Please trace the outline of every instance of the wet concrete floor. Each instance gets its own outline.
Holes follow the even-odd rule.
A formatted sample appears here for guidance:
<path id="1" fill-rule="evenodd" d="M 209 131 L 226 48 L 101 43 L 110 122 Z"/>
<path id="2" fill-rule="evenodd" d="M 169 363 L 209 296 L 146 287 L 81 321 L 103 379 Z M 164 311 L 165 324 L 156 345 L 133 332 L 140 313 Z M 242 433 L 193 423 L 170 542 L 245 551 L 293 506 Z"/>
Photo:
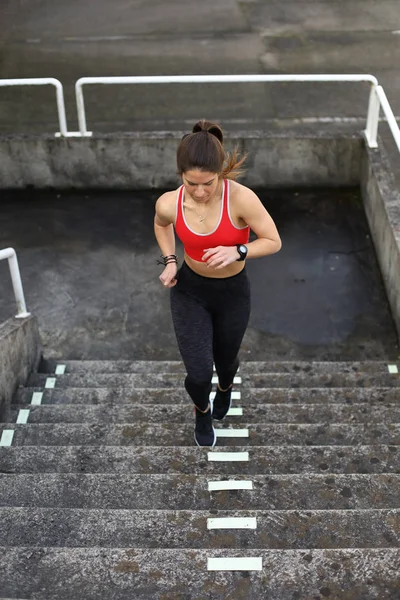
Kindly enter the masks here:
<path id="1" fill-rule="evenodd" d="M 179 359 L 169 309 L 169 294 L 157 280 L 161 268 L 155 264 L 159 253 L 153 232 L 154 203 L 161 192 L 156 190 L 124 192 L 106 191 L 70 192 L 28 190 L 23 192 L 3 191 L 0 197 L 0 248 L 14 247 L 18 255 L 28 309 L 38 317 L 46 357 L 106 359 Z M 297 359 L 340 360 L 395 359 L 399 352 L 396 334 L 364 213 L 359 189 L 335 189 L 258 190 L 258 194 L 276 222 L 283 241 L 282 251 L 274 256 L 247 261 L 247 267 L 252 287 L 252 316 L 242 347 L 243 360 Z M 6 261 L 0 261 L 0 322 L 15 315 L 15 305 Z M 182 249 L 178 244 L 178 253 L 182 258 Z"/>

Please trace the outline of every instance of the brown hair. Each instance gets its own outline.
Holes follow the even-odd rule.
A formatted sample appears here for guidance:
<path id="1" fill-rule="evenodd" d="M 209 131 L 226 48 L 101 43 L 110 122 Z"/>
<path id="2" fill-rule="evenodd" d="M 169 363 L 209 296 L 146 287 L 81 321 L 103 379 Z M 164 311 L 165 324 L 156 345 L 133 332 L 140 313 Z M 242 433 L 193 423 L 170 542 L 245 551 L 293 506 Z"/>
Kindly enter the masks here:
<path id="1" fill-rule="evenodd" d="M 243 173 L 241 167 L 247 156 L 241 158 L 236 147 L 231 154 L 225 151 L 223 145 L 223 134 L 222 129 L 218 125 L 203 119 L 199 121 L 195 124 L 191 133 L 184 135 L 177 149 L 177 161 L 178 173 L 181 175 L 187 171 L 194 169 L 216 173 L 222 178 L 235 179 Z"/>

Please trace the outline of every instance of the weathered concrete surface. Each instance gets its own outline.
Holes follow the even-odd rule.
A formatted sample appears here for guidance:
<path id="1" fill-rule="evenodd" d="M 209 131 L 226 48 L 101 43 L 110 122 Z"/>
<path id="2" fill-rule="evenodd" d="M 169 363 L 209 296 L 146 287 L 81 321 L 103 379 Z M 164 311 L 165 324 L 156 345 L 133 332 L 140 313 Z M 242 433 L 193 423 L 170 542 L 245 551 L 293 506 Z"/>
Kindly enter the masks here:
<path id="1" fill-rule="evenodd" d="M 0 424 L 0 432 L 4 429 L 15 429 L 14 439 L 16 444 L 25 445 L 56 445 L 60 446 L 71 445 L 99 446 L 104 445 L 164 446 L 181 445 L 186 446 L 194 443 L 193 430 L 193 423 L 183 423 L 179 426 L 166 420 L 162 423 L 154 424 L 143 423 L 111 424 L 85 422 L 80 424 L 38 423 L 14 425 L 14 423 Z M 373 422 L 360 424 L 336 423 L 303 424 L 291 423 L 267 424 L 262 422 L 255 424 L 243 420 L 240 427 L 230 424 L 229 427 L 215 425 L 217 432 L 226 428 L 233 429 L 248 429 L 248 436 L 222 438 L 218 439 L 218 446 L 225 447 L 235 446 L 238 442 L 249 447 L 262 444 L 267 440 L 270 445 L 330 445 L 373 444 L 400 445 L 400 423 Z"/>
<path id="2" fill-rule="evenodd" d="M 51 4 L 38 0 L 28 6 L 24 0 L 3 3 L 0 8 L 0 77 L 57 77 L 64 83 L 69 130 L 78 130 L 73 83 L 81 76 L 122 75 L 261 73 L 332 73 L 373 72 L 384 86 L 395 113 L 400 115 L 400 75 L 394 65 L 398 64 L 399 13 L 396 0 L 341 2 L 309 1 L 300 3 L 288 0 L 283 3 L 268 0 L 257 2 L 221 0 L 199 3 L 195 0 L 178 1 L 148 5 L 144 2 L 115 0 L 112 11 L 105 0 L 64 3 L 60 0 Z M 87 86 L 86 101 L 89 127 L 96 132 L 139 131 L 155 131 L 187 128 L 202 115 L 217 120 L 230 130 L 238 125 L 258 128 L 260 119 L 363 117 L 364 128 L 369 88 L 366 84 L 319 84 L 270 84 L 198 85 L 161 85 L 156 93 L 153 86 Z M 4 133 L 52 133 L 58 130 L 54 90 L 38 88 L 3 88 L 0 97 L 0 130 Z M 384 142 L 395 162 L 400 162 L 390 134 Z"/>
<path id="3" fill-rule="evenodd" d="M 277 600 L 299 600 L 303 598 L 329 598 L 335 600 L 398 600 L 398 575 L 400 567 L 400 549 L 330 550 L 253 550 L 250 546 L 245 550 L 156 550 L 87 548 L 83 549 L 17 548 L 1 548 L 0 561 L 3 593 L 15 598 L 29 597 L 39 600 L 79 600 L 83 597 L 88 600 L 101 600 L 107 588 L 109 600 L 131 600 L 134 593 L 135 600 L 184 600 L 188 598 L 202 600 L 212 595 L 213 600 L 257 600 L 262 597 Z M 264 571 L 245 574 L 240 572 L 207 573 L 207 557 L 261 556 Z M 49 586 L 43 595 L 44 580 Z"/>
<path id="4" fill-rule="evenodd" d="M 163 0 L 152 0 L 151 4 L 141 0 L 129 0 L 112 6 L 106 2 L 101 2 L 101 11 L 98 0 L 87 0 L 83 3 L 78 0 L 72 0 L 67 4 L 61 0 L 53 1 L 50 8 L 43 0 L 35 0 L 28 5 L 22 0 L 6 4 L 4 11 L 7 25 L 12 29 L 2 35 L 22 40 L 26 36 L 33 38 L 46 38 L 56 36 L 62 37 L 66 33 L 77 38 L 82 36 L 99 35 L 120 36 L 165 34 L 173 29 L 177 34 L 195 33 L 200 30 L 208 29 L 213 32 L 240 31 L 246 30 L 237 0 L 204 0 L 200 6 L 192 0 L 169 0 L 167 11 Z M 23 6 L 25 10 L 22 15 L 17 9 Z"/>
<path id="5" fill-rule="evenodd" d="M 283 511 L 213 510 L 212 513 L 205 511 L 146 510 L 50 509 L 6 507 L 0 509 L 2 528 L 1 545 L 39 547 L 43 546 L 58 547 L 148 548 L 203 549 L 244 549 L 250 546 L 255 549 L 296 549 L 375 548 L 400 548 L 400 510 L 347 510 L 309 511 L 293 510 Z M 211 518 L 256 518 L 256 529 L 207 529 L 207 520 Z"/>
<path id="6" fill-rule="evenodd" d="M 249 452 L 249 461 L 209 461 L 206 452 L 199 453 L 199 449 L 191 444 L 187 447 L 127 446 L 15 446 L 2 448 L 0 455 L 0 473 L 54 473 L 155 474 L 182 474 L 209 475 L 223 477 L 234 475 L 279 474 L 319 474 L 324 473 L 337 474 L 400 473 L 400 447 L 393 445 L 321 446 L 230 446 L 229 452 Z M 217 454 L 225 449 L 217 447 L 210 452 Z"/>
<path id="7" fill-rule="evenodd" d="M 249 510 L 295 510 L 397 509 L 400 490 L 400 475 L 394 474 L 333 474 L 269 475 L 252 475 L 253 490 L 242 490 L 209 492 L 207 483 L 209 479 L 206 474 L 200 476 L 177 474 L 149 475 L 113 474 L 25 474 L 0 474 L 0 507 L 12 506 L 46 508 L 70 508 L 172 510 L 241 510 L 245 507 Z M 243 475 L 233 475 L 232 479 L 247 479 Z"/>
<path id="8" fill-rule="evenodd" d="M 294 73 L 370 73 L 374 75 L 382 68 L 382 63 L 386 65 L 385 71 L 380 74 L 379 81 L 385 88 L 392 75 L 396 79 L 397 69 L 393 68 L 400 56 L 400 47 L 398 36 L 386 31 L 351 32 L 338 30 L 333 32 L 325 31 L 304 32 L 292 31 L 283 35 L 267 35 L 263 36 L 266 52 L 261 58 L 266 72 L 286 72 L 296 64 Z M 398 100 L 393 93 L 393 109 L 398 111 Z M 354 107 L 354 115 L 359 113 L 358 107 Z"/>
<path id="9" fill-rule="evenodd" d="M 259 56 L 264 50 L 259 34 L 251 32 L 236 0 L 206 1 L 200 6 L 196 0 L 152 3 L 116 1 L 111 9 L 107 2 L 78 2 L 74 0 L 68 7 L 61 1 L 51 6 L 41 1 L 36 1 L 30 9 L 16 10 L 16 5 L 3 12 L 8 24 L 0 34 L 3 44 L 0 67 L 0 77 L 45 76 L 60 78 L 65 86 L 69 125 L 72 130 L 77 130 L 73 84 L 80 76 L 99 75 L 154 74 L 260 72 Z M 252 103 L 248 102 L 249 87 L 236 85 L 233 94 L 230 86 L 204 86 L 194 95 L 191 86 L 163 86 L 156 92 L 153 86 L 142 86 L 136 90 L 131 86 L 123 86 L 95 88 L 88 93 L 88 117 L 97 130 L 104 125 L 111 131 L 133 130 L 135 121 L 146 121 L 148 130 L 165 129 L 165 122 L 176 118 L 198 120 L 198 115 L 206 112 L 215 119 L 222 117 L 235 118 L 240 113 L 251 117 L 255 106 L 260 114 L 271 114 L 273 110 L 270 94 L 261 86 L 251 90 Z M 11 127 L 9 118 L 1 119 L 1 131 L 37 132 L 50 131 L 56 127 L 54 94 L 48 90 L 24 91 L 24 100 L 16 90 L 7 90 L 3 95 L 2 109 L 10 116 L 13 105 L 14 111 Z M 27 106 L 31 99 L 36 108 L 30 111 Z"/>
<path id="10" fill-rule="evenodd" d="M 149 133 L 100 136 L 84 139 L 56 139 L 50 136 L 32 137 L 0 137 L 0 188 L 24 188 L 31 186 L 38 188 L 76 189 L 159 189 L 176 187 L 176 148 L 185 131 L 154 134 Z M 240 180 L 249 187 L 333 186 L 358 186 L 359 180 L 362 138 L 355 129 L 351 135 L 332 134 L 316 131 L 314 136 L 305 131 L 275 133 L 270 129 L 260 131 L 231 133 L 226 142 L 227 150 L 237 145 L 243 154 L 248 154 L 245 176 Z"/>
<path id="11" fill-rule="evenodd" d="M 211 596 L 213 600 L 258 600 L 262 598 L 277 600 L 300 600 L 304 598 L 327 598 L 336 600 L 399 600 L 400 549 L 332 550 L 260 550 L 249 547 L 244 550 L 156 550 L 95 548 L 91 549 L 0 548 L 0 575 L 3 585 L 2 593 L 13 598 L 32 598 L 36 600 L 101 600 L 106 589 L 110 600 L 171 600 L 202 600 Z M 207 557 L 261 556 L 263 565 L 262 572 L 207 572 Z"/>
<path id="12" fill-rule="evenodd" d="M 313 374 L 344 373 L 388 373 L 388 362 L 370 361 L 344 361 L 340 362 L 296 361 L 243 361 L 237 375 L 246 375 L 260 373 L 292 373 L 296 374 L 303 373 Z M 110 360 L 94 361 L 88 361 L 61 360 L 65 368 L 65 373 L 100 373 L 104 374 L 111 373 L 186 373 L 183 361 L 136 361 L 122 360 L 114 361 Z M 50 375 L 55 373 L 56 368 L 60 361 L 43 358 L 40 371 Z M 390 363 L 400 368 L 400 362 Z"/>
<path id="13" fill-rule="evenodd" d="M 295 373 L 259 373 L 251 375 L 241 375 L 241 389 L 261 387 L 270 388 L 356 387 L 400 387 L 400 378 L 388 373 L 371 374 L 367 373 L 325 373 L 321 374 Z M 87 387 L 114 388 L 161 388 L 182 387 L 184 379 L 184 374 L 166 373 L 161 372 L 148 374 L 132 373 L 102 374 L 84 373 L 72 373 L 58 376 L 56 384 L 58 388 L 83 388 Z M 32 387 L 44 388 L 48 375 L 44 373 L 35 373 L 30 375 L 27 381 L 27 386 Z"/>
<path id="14" fill-rule="evenodd" d="M 28 308 L 37 315 L 46 358 L 139 359 L 180 360 L 170 317 L 169 296 L 158 280 L 160 269 L 155 263 L 159 253 L 153 230 L 154 203 L 160 192 L 59 192 L 51 191 L 2 192 L 2 226 L 0 232 L 0 247 L 12 246 L 17 248 Z M 247 262 L 247 267 L 252 289 L 252 315 L 242 348 L 242 359 L 275 360 L 395 360 L 399 354 L 396 333 L 381 278 L 358 189 L 309 189 L 295 188 L 291 190 L 267 189 L 258 190 L 258 195 L 276 222 L 283 241 L 282 251 L 273 256 Z M 13 298 L 6 290 L 0 297 L 0 320 L 7 318 Z M 182 257 L 182 246 L 177 243 L 177 254 Z"/>
<path id="15" fill-rule="evenodd" d="M 398 93 L 400 81 L 397 65 L 399 18 L 396 3 L 392 0 L 365 3 L 327 2 L 253 2 L 222 0 L 200 3 L 195 0 L 151 3 L 115 0 L 112 11 L 105 0 L 64 3 L 60 0 L 50 5 L 42 0 L 36 0 L 29 8 L 23 0 L 4 3 L 0 10 L 1 20 L 5 25 L 0 33 L 0 77 L 52 76 L 61 79 L 65 86 L 69 124 L 76 131 L 76 116 L 73 84 L 80 76 L 145 74 L 242 73 L 282 72 L 287 73 L 312 72 L 374 72 L 383 83 L 398 115 Z M 134 130 L 138 127 L 154 130 L 169 128 L 174 120 L 195 120 L 202 114 L 221 121 L 228 126 L 239 119 L 245 119 L 248 123 L 258 117 L 282 118 L 313 116 L 366 116 L 367 91 L 361 86 L 293 85 L 289 87 L 238 84 L 234 86 L 196 86 L 161 86 L 158 94 L 152 86 L 112 86 L 94 87 L 88 94 L 88 118 L 95 131 Z M 54 93 L 47 90 L 2 90 L 0 130 L 20 133 L 54 131 L 56 127 Z"/>
<path id="16" fill-rule="evenodd" d="M 365 148 L 363 156 L 361 186 L 365 210 L 374 244 L 387 294 L 391 307 L 393 318 L 400 334 L 400 198 L 400 194 L 396 187 L 387 161 L 384 153 Z"/>
<path id="17" fill-rule="evenodd" d="M 31 403 L 33 391 L 43 393 L 42 403 L 58 405 L 63 404 L 90 404 L 94 405 L 105 403 L 110 406 L 131 403 L 138 403 L 146 405 L 162 404 L 169 406 L 173 404 L 190 404 L 188 396 L 182 385 L 179 389 L 175 388 L 160 388 L 142 389 L 120 388 L 67 388 L 43 389 L 43 387 L 18 389 L 14 401 L 19 404 L 27 404 Z M 271 403 L 275 404 L 288 403 L 298 404 L 307 403 L 313 404 L 320 403 L 363 403 L 367 404 L 380 403 L 397 403 L 400 399 L 400 391 L 399 387 L 386 388 L 368 387 L 355 389 L 350 387 L 334 388 L 312 387 L 303 389 L 299 388 L 257 388 L 251 387 L 246 389 L 245 403 Z"/>
<path id="18" fill-rule="evenodd" d="M 241 0 L 244 12 L 253 29 L 263 34 L 272 33 L 279 35 L 292 32 L 301 34 L 305 32 L 314 31 L 334 32 L 343 31 L 356 31 L 364 34 L 369 31 L 380 31 L 387 33 L 400 28 L 400 14 L 397 0 L 387 0 L 378 4 L 373 0 L 352 0 L 351 3 L 343 1 L 328 1 L 302 0 L 299 4 L 298 0 L 283 0 L 285 2 L 256 0 Z"/>
<path id="19" fill-rule="evenodd" d="M 390 404 L 366 405 L 362 403 L 349 405 L 341 403 L 337 404 L 306 404 L 302 405 L 284 404 L 254 404 L 244 400 L 246 417 L 229 416 L 224 421 L 235 427 L 240 427 L 244 419 L 249 423 L 319 423 L 323 422 L 338 423 L 346 422 L 373 423 L 385 422 L 400 423 L 400 402 Z M 127 404 L 114 407 L 107 404 L 96 406 L 87 406 L 74 404 L 32 406 L 30 411 L 29 423 L 80 423 L 84 422 L 101 423 L 160 423 L 167 419 L 169 423 L 193 423 L 193 415 L 190 404 L 186 405 L 147 405 L 143 406 Z M 25 408 L 24 404 L 12 406 L 9 413 L 9 422 L 16 422 L 19 410 Z M 236 404 L 242 404 L 238 400 Z"/>
<path id="20" fill-rule="evenodd" d="M 28 425 L 9 423 L 0 426 L 15 429 L 13 447 L 0 449 L 0 542 L 9 547 L 0 564 L 4 595 L 56 600 L 76 599 L 114 599 L 201 600 L 207 597 L 235 600 L 258 600 L 267 596 L 279 600 L 332 597 L 337 600 L 396 599 L 398 574 L 400 471 L 399 376 L 390 374 L 383 360 L 373 366 L 356 363 L 316 364 L 279 362 L 241 365 L 243 418 L 230 418 L 217 430 L 239 426 L 250 428 L 249 439 L 220 440 L 214 450 L 194 448 L 193 429 L 184 392 L 175 388 L 117 388 L 121 383 L 166 385 L 184 377 L 176 362 L 159 363 L 159 370 L 126 360 L 122 365 L 108 361 L 103 375 L 98 362 L 88 364 L 86 382 L 89 386 L 106 382 L 114 388 L 61 388 L 44 391 L 44 406 L 31 406 Z M 234 555 L 261 557 L 262 572 L 208 573 L 206 557 Z M 207 530 L 207 518 L 225 516 L 256 516 L 257 530 Z M 209 492 L 207 483 L 227 478 L 252 481 L 254 489 Z M 68 374 L 57 376 L 57 385 L 71 383 L 84 385 L 84 366 L 67 362 Z M 224 464 L 208 460 L 227 448 L 231 451 L 248 451 L 250 460 Z M 18 391 L 15 399 L 28 401 L 36 387 Z M 107 577 L 108 587 L 88 586 L 95 572 L 97 582 Z M 267 383 L 305 387 L 254 388 Z M 41 364 L 54 373 L 53 361 Z M 44 384 L 45 373 L 31 382 Z M 50 577 L 49 565 L 58 570 L 56 577 Z M 121 576 L 120 586 L 108 583 Z M 15 578 L 18 567 L 24 576 Z M 335 389 L 326 385 L 348 385 Z M 122 418 L 122 424 L 109 424 Z M 75 398 L 69 406 L 66 398 Z"/>
<path id="21" fill-rule="evenodd" d="M 25 384 L 30 373 L 38 368 L 41 356 L 41 345 L 38 328 L 37 320 L 34 316 L 22 320 L 18 319 L 10 319 L 2 324 L 0 324 L 0 420 L 6 415 L 12 398 L 18 386 Z"/>

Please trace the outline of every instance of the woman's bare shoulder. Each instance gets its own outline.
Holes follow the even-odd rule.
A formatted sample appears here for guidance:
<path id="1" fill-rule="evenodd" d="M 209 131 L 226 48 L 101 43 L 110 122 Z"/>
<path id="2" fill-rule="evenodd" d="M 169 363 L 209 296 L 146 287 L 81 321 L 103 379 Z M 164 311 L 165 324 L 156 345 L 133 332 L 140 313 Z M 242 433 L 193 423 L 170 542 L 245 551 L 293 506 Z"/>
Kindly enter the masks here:
<path id="1" fill-rule="evenodd" d="M 230 198 L 232 202 L 237 203 L 248 200 L 250 198 L 258 198 L 254 191 L 246 186 L 236 181 L 232 180 L 228 183 L 230 183 Z"/>
<path id="2" fill-rule="evenodd" d="M 174 222 L 175 218 L 176 208 L 176 201 L 177 197 L 178 189 L 166 192 L 159 197 L 156 202 L 156 213 L 161 219 L 165 221 Z"/>

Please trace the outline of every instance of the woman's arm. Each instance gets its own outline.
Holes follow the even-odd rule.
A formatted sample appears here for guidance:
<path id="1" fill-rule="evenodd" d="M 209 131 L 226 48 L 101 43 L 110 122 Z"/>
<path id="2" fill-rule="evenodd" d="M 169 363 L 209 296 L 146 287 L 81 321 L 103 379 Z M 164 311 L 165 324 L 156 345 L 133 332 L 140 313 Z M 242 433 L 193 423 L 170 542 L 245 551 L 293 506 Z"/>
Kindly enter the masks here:
<path id="1" fill-rule="evenodd" d="M 163 256 L 175 255 L 175 238 L 173 222 L 173 216 L 171 213 L 171 202 L 170 193 L 166 193 L 157 200 L 156 205 L 156 211 L 154 221 L 154 226 L 155 236 Z M 173 287 L 178 282 L 175 278 L 177 270 L 177 264 L 173 262 L 166 265 L 165 268 L 159 278 L 165 287 Z"/>
<path id="2" fill-rule="evenodd" d="M 276 225 L 256 194 L 248 188 L 243 187 L 237 200 L 238 204 L 238 213 L 240 217 L 250 228 L 256 234 L 257 239 L 247 244 L 248 250 L 247 258 L 255 258 L 276 253 L 281 249 L 282 243 Z"/>
<path id="3" fill-rule="evenodd" d="M 154 221 L 154 229 L 156 238 L 162 253 L 164 256 L 176 253 L 175 252 L 175 238 L 173 224 L 171 217 L 169 203 L 169 198 L 168 193 L 162 196 L 157 200 L 155 209 L 156 211 Z"/>
<path id="4" fill-rule="evenodd" d="M 251 190 L 244 186 L 240 186 L 240 190 L 237 191 L 235 197 L 235 213 L 241 220 L 245 222 L 256 235 L 257 239 L 245 245 L 248 249 L 247 258 L 256 258 L 276 253 L 281 249 L 282 243 L 278 232 L 274 222 L 256 194 Z M 203 257 L 203 261 L 205 261 L 208 267 L 219 269 L 223 268 L 234 262 L 240 257 L 236 246 L 221 246 L 205 250 Z"/>

